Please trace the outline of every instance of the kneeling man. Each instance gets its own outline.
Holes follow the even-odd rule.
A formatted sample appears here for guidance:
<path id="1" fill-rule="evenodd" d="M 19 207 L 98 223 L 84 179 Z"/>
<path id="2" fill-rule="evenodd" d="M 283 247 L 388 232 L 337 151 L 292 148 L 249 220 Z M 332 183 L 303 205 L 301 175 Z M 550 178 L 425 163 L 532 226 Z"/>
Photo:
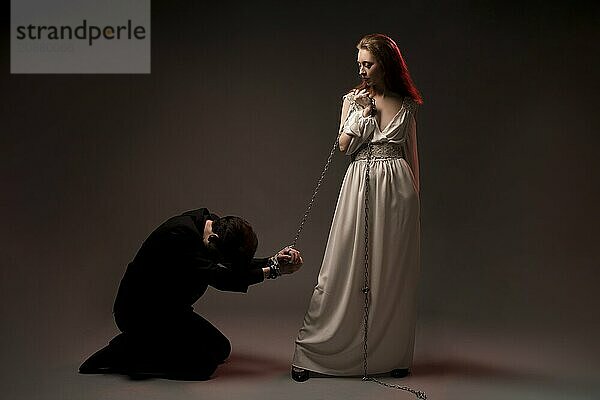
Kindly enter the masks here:
<path id="1" fill-rule="evenodd" d="M 203 294 L 209 285 L 223 291 L 246 292 L 250 285 L 297 271 L 304 261 L 296 249 L 286 247 L 270 258 L 253 258 L 258 244 L 257 237 L 252 228 L 244 219 L 232 216 L 220 217 L 203 208 L 170 218 L 156 229 L 144 242 L 122 278 L 114 305 L 115 322 L 122 333 L 112 339 L 108 345 L 91 356 L 80 366 L 79 373 L 121 373 L 133 376 L 152 376 L 179 379 L 203 380 L 209 378 L 220 364 L 229 356 L 231 349 L 230 341 L 209 322 L 194 312 L 192 306 Z"/>

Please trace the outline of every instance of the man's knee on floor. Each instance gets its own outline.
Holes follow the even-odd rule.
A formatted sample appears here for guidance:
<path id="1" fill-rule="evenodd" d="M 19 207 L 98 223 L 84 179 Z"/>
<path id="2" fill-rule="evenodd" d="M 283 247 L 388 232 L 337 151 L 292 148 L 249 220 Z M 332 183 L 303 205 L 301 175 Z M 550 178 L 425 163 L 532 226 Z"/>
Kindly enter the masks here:
<path id="1" fill-rule="evenodd" d="M 221 340 L 217 343 L 215 343 L 213 353 L 216 360 L 219 363 L 224 361 L 228 358 L 231 353 L 232 348 L 230 342 L 227 338 L 223 336 Z"/>

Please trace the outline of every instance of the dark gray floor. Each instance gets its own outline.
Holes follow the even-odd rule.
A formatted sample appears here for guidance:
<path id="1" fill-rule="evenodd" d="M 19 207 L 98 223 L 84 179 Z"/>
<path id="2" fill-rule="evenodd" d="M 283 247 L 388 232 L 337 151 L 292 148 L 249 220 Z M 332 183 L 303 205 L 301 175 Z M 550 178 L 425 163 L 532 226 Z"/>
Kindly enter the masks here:
<path id="1" fill-rule="evenodd" d="M 253 399 L 411 399 L 412 395 L 390 389 L 356 378 L 312 378 L 301 385 L 289 379 L 289 364 L 293 349 L 293 341 L 300 322 L 295 314 L 284 317 L 267 313 L 241 316 L 211 314 L 207 309 L 201 311 L 229 336 L 234 346 L 231 358 L 218 369 L 212 380 L 203 382 L 187 382 L 156 379 L 137 381 L 122 376 L 80 375 L 75 371 L 85 356 L 103 345 L 115 332 L 111 325 L 99 326 L 98 330 L 58 351 L 63 355 L 52 359 L 20 360 L 14 366 L 3 365 L 3 398 L 12 400 L 31 399 L 108 399 L 112 400 L 133 399 L 153 400 L 208 399 L 246 400 Z M 425 391 L 431 399 L 503 399 L 560 399 L 579 400 L 600 398 L 599 361 L 589 350 L 594 345 L 587 334 L 581 333 L 579 338 L 570 331 L 539 332 L 512 327 L 503 331 L 474 325 L 458 325 L 440 321 L 420 321 L 417 332 L 417 343 L 413 376 L 400 380 L 384 379 L 389 382 L 407 385 Z M 47 354 L 56 354 L 57 349 L 50 349 Z"/>

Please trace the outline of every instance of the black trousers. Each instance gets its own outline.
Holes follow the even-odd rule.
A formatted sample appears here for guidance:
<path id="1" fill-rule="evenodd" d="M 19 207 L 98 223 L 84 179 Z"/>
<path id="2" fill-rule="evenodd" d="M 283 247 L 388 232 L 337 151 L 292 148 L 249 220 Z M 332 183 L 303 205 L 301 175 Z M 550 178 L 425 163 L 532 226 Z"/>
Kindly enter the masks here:
<path id="1" fill-rule="evenodd" d="M 112 339 L 108 345 L 90 357 L 80 368 L 81 372 L 93 372 L 94 368 L 100 365 L 104 370 L 135 375 L 151 375 L 177 379 L 190 379 L 199 380 L 208 379 L 231 352 L 230 342 L 220 331 L 204 318 L 190 310 L 189 312 L 169 313 L 157 313 L 151 316 L 135 315 L 135 317 L 120 313 L 115 314 L 116 323 L 122 333 Z"/>

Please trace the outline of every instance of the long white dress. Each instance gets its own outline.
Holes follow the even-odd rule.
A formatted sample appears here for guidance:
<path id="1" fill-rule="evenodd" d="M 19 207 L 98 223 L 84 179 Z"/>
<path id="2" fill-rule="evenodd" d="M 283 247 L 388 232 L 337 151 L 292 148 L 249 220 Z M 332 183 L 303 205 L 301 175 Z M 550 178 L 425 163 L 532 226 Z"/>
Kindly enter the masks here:
<path id="1" fill-rule="evenodd" d="M 374 117 L 363 117 L 361 108 L 353 102 L 347 118 L 339 130 L 353 136 L 346 153 L 351 155 L 367 142 L 396 144 L 402 146 L 405 158 L 372 159 L 370 169 L 369 257 L 370 295 L 368 338 L 368 374 L 384 373 L 399 368 L 410 368 L 412 362 L 416 319 L 416 291 L 420 265 L 420 216 L 419 183 L 415 115 L 417 103 L 406 97 L 401 108 L 388 125 L 381 130 Z M 364 283 L 364 219 L 365 171 L 368 160 L 356 160 L 350 164 L 343 181 L 317 283 L 301 328 L 298 334 L 292 365 L 322 374 L 348 376 L 363 374 L 363 353 Z"/>

